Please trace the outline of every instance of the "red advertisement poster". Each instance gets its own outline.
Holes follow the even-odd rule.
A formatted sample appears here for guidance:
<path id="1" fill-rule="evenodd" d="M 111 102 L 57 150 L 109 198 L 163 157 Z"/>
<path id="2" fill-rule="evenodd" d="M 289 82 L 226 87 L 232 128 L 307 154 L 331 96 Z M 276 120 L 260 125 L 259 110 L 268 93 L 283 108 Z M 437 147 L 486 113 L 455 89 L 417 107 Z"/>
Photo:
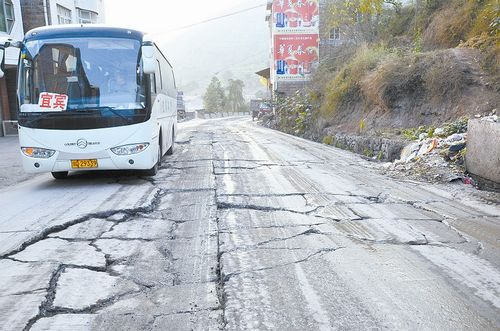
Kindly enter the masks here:
<path id="1" fill-rule="evenodd" d="M 291 32 L 300 31 L 315 30 L 317 31 L 319 23 L 319 7 L 318 0 L 274 0 L 272 12 L 273 12 L 273 29 L 277 31 L 282 31 L 286 33 Z"/>
<path id="2" fill-rule="evenodd" d="M 289 34 L 287 35 L 274 35 L 274 75 L 277 80 L 300 80 L 305 78 L 311 74 L 313 64 L 319 60 L 319 34 Z"/>

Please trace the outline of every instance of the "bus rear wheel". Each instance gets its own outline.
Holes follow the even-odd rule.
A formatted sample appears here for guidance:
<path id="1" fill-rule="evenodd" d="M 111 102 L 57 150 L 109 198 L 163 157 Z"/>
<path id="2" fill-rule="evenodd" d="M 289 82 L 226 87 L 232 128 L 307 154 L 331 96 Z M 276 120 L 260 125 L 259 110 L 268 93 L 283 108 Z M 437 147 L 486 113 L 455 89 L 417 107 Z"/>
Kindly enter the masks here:
<path id="1" fill-rule="evenodd" d="M 66 171 L 62 171 L 64 172 L 53 172 L 51 173 L 54 178 L 59 180 L 62 179 L 66 179 L 68 176 L 68 172 Z"/>
<path id="2" fill-rule="evenodd" d="M 173 129 L 172 130 L 172 142 L 170 147 L 167 151 L 166 154 L 169 155 L 173 155 L 174 151 L 175 137 L 175 133 Z"/>

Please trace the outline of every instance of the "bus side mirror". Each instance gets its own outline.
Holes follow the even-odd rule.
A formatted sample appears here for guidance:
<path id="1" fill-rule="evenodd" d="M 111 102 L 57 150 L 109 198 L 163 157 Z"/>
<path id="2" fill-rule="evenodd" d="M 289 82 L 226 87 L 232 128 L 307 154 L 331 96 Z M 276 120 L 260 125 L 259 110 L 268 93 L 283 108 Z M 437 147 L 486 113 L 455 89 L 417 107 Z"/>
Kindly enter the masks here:
<path id="1" fill-rule="evenodd" d="M 5 67 L 4 69 L 5 57 L 5 48 L 3 44 L 0 44 L 0 78 L 2 78 L 4 77 L 4 73 Z"/>
<path id="2" fill-rule="evenodd" d="M 144 42 L 142 48 L 142 52 L 143 70 L 145 74 L 154 74 L 156 69 L 157 65 L 154 52 L 154 46 L 152 42 Z"/>
<path id="3" fill-rule="evenodd" d="M 14 41 L 11 39 L 0 38 L 0 78 L 4 78 L 5 66 L 5 49 L 9 47 L 22 48 L 24 44 L 20 41 Z"/>

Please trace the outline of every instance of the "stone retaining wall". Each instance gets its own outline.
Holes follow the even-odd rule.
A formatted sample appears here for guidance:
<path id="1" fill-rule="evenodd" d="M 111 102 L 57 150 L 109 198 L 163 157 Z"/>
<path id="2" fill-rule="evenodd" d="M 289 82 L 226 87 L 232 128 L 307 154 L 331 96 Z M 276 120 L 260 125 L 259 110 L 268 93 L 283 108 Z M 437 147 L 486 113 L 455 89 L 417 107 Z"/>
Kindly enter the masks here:
<path id="1" fill-rule="evenodd" d="M 475 119 L 469 121 L 467 143 L 466 166 L 468 172 L 474 175 L 500 185 L 500 123 Z"/>
<path id="2" fill-rule="evenodd" d="M 373 158 L 373 157 L 381 161 L 394 161 L 400 158 L 401 151 L 408 143 L 408 141 L 395 139 L 381 138 L 382 137 L 365 136 L 343 133 L 327 132 L 332 138 L 331 145 L 344 149 Z"/>

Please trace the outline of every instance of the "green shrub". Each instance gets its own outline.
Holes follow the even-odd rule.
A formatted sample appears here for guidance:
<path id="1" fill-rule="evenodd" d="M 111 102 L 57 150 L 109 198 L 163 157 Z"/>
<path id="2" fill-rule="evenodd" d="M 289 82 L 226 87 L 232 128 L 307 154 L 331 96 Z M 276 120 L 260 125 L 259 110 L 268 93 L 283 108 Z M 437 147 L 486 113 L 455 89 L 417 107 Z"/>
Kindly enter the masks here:
<path id="1" fill-rule="evenodd" d="M 383 156 L 383 154 L 382 150 L 380 150 L 377 155 L 377 160 L 382 160 Z"/>
<path id="2" fill-rule="evenodd" d="M 329 145 L 333 145 L 334 140 L 332 136 L 328 135 L 323 138 L 323 144 Z"/>
<path id="3" fill-rule="evenodd" d="M 363 151 L 363 155 L 364 155 L 371 158 L 372 157 L 374 156 L 374 152 L 371 150 L 367 148 L 366 147 Z"/>
<path id="4" fill-rule="evenodd" d="M 361 119 L 359 122 L 359 131 L 361 134 L 364 130 L 365 132 L 366 127 L 366 124 L 365 119 Z"/>

